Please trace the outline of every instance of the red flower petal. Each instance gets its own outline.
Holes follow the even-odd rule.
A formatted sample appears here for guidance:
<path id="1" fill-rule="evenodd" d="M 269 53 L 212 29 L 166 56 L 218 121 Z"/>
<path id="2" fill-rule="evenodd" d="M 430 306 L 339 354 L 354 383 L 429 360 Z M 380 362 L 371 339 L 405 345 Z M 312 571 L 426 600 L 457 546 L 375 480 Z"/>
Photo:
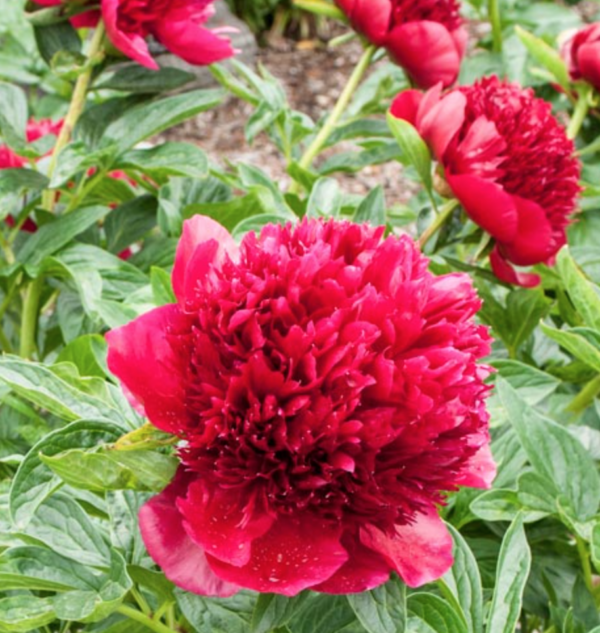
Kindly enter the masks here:
<path id="1" fill-rule="evenodd" d="M 516 237 L 518 223 L 518 216 L 513 197 L 508 194 L 497 184 L 472 175 L 452 175 L 446 174 L 447 181 L 455 195 L 470 218 L 493 237 L 502 242 L 509 242 Z"/>
<path id="2" fill-rule="evenodd" d="M 395 117 L 407 121 L 416 127 L 417 117 L 419 106 L 424 96 L 422 92 L 418 90 L 405 90 L 396 97 L 393 101 L 389 112 Z"/>
<path id="3" fill-rule="evenodd" d="M 361 529 L 361 540 L 365 546 L 382 555 L 399 575 L 405 583 L 411 587 L 417 587 L 437 579 L 443 575 L 451 566 L 453 562 L 452 549 L 453 545 L 451 537 L 445 525 L 434 510 L 417 515 L 413 523 L 409 525 L 397 526 L 395 536 L 391 537 L 374 526 L 368 526 Z"/>
<path id="4" fill-rule="evenodd" d="M 230 596 L 238 591 L 240 587 L 222 580 L 214 573 L 208 564 L 204 550 L 193 542 L 184 530 L 182 517 L 176 507 L 176 499 L 186 493 L 187 486 L 192 477 L 181 466 L 174 480 L 164 491 L 147 502 L 139 511 L 139 522 L 141 534 L 150 555 L 158 563 L 169 580 L 188 591 L 203 595 L 223 597 Z"/>
<path id="5" fill-rule="evenodd" d="M 178 507 L 186 522 L 186 530 L 191 538 L 214 557 L 226 563 L 236 566 L 242 566 L 248 563 L 251 555 L 250 547 L 253 541 L 268 532 L 275 519 L 261 508 L 254 509 L 252 500 L 241 497 L 239 490 L 208 487 L 203 480 L 196 480 L 189 485 L 186 498 L 178 500 Z"/>
<path id="6" fill-rule="evenodd" d="M 340 543 L 342 525 L 334 525 L 310 514 L 293 517 L 282 516 L 278 518 L 269 532 L 252 543 L 252 555 L 248 564 L 242 567 L 231 566 L 207 554 L 210 565 L 219 576 L 226 580 L 260 592 L 271 592 L 291 596 L 295 595 L 304 589 L 320 584 L 332 576 L 348 559 L 348 554 Z"/>
<path id="7" fill-rule="evenodd" d="M 537 203 L 512 195 L 518 215 L 518 228 L 515 238 L 507 244 L 501 244 L 502 251 L 506 259 L 518 265 L 525 266 L 545 261 L 553 253 L 552 228 L 544 210 Z"/>
<path id="8" fill-rule="evenodd" d="M 172 276 L 173 290 L 179 301 L 183 306 L 188 301 L 193 301 L 195 288 L 206 276 L 212 265 L 221 261 L 225 254 L 229 254 L 233 259 L 237 258 L 239 250 L 237 245 L 227 230 L 215 221 L 205 216 L 196 215 L 184 223 L 182 235 L 178 245 Z"/>
<path id="9" fill-rule="evenodd" d="M 462 127 L 465 117 L 466 98 L 461 92 L 452 92 L 443 98 L 436 104 L 425 112 L 419 122 L 419 130 L 423 138 L 430 147 L 437 158 L 441 160 L 450 142 Z"/>
<path id="10" fill-rule="evenodd" d="M 392 3 L 388 0 L 336 0 L 337 4 L 348 16 L 353 27 L 359 32 L 363 34 L 373 43 L 379 46 L 383 46 L 391 19 L 392 11 Z"/>
<path id="11" fill-rule="evenodd" d="M 392 29 L 388 34 L 384 45 L 390 54 L 406 71 L 418 86 L 425 88 L 429 88 L 440 82 L 446 87 L 454 83 L 458 75 L 461 59 L 454 40 L 446 27 L 440 23 L 428 21 L 406 23 Z"/>
<path id="12" fill-rule="evenodd" d="M 478 488 L 486 489 L 490 488 L 496 475 L 497 469 L 490 449 L 489 444 L 484 444 L 467 463 L 460 477 L 457 481 L 460 485 Z"/>
<path id="13" fill-rule="evenodd" d="M 582 44 L 577 51 L 577 59 L 580 75 L 597 88 L 600 87 L 600 41 L 593 42 Z"/>
<path id="14" fill-rule="evenodd" d="M 183 318 L 178 305 L 167 305 L 148 312 L 125 326 L 112 330 L 105 335 L 108 345 L 108 366 L 143 407 L 148 417 L 155 426 L 167 432 L 174 432 L 187 417 L 184 388 L 183 372 L 179 360 L 167 339 L 167 333 L 176 328 Z"/>
<path id="15" fill-rule="evenodd" d="M 524 273 L 518 272 L 508 263 L 500 252 L 498 245 L 496 245 L 489 257 L 492 270 L 500 280 L 510 284 L 518 285 L 524 287 L 533 287 L 538 286 L 541 280 L 539 276 L 535 274 Z"/>

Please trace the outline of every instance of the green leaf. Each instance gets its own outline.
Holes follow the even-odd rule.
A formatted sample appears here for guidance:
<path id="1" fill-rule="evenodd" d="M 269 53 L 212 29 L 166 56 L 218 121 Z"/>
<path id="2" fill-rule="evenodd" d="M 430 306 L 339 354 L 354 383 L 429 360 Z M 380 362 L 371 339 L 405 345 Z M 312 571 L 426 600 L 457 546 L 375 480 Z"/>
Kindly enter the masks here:
<path id="1" fill-rule="evenodd" d="M 17 529 L 24 529 L 30 521 L 39 505 L 61 485 L 61 480 L 43 464 L 40 458 L 41 453 L 47 456 L 54 455 L 74 447 L 92 447 L 114 441 L 124 433 L 123 428 L 109 422 L 101 420 L 81 420 L 50 433 L 39 442 L 29 451 L 20 465 L 12 482 L 9 497 L 9 503 L 12 520 Z"/>
<path id="2" fill-rule="evenodd" d="M 29 192 L 39 192 L 46 188 L 48 181 L 47 177 L 40 173 L 34 170 L 25 168 L 17 168 L 13 169 L 4 169 L 0 170 L 0 200 L 7 210 L 12 206 L 14 206 L 14 202 Z"/>
<path id="3" fill-rule="evenodd" d="M 119 548 L 127 563 L 140 564 L 146 555 L 146 550 L 141 539 L 138 516 L 139 511 L 144 503 L 149 499 L 149 495 L 126 490 L 124 491 L 110 491 L 106 493 L 107 506 L 110 522 L 110 539 L 113 547 Z M 164 579 L 164 575 L 159 576 Z"/>
<path id="4" fill-rule="evenodd" d="M 172 288 L 171 275 L 164 270 L 164 269 L 153 266 L 151 269 L 150 275 L 151 285 L 155 303 L 159 306 L 176 303 L 176 298 Z"/>
<path id="5" fill-rule="evenodd" d="M 501 359 L 503 360 L 492 360 L 490 364 L 497 369 L 499 375 L 505 380 L 514 388 L 518 390 L 520 397 L 532 406 L 538 404 L 554 393 L 560 384 L 560 380 L 549 374 L 536 368 L 518 361 Z"/>
<path id="6" fill-rule="evenodd" d="M 310 194 L 307 205 L 306 217 L 317 217 L 334 218 L 338 216 L 342 205 L 342 195 L 337 181 L 331 178 L 319 178 L 316 182 Z"/>
<path id="7" fill-rule="evenodd" d="M 553 421 L 544 417 L 525 403 L 516 391 L 500 378 L 497 382 L 498 393 L 507 411 L 508 416 L 533 467 L 541 476 L 553 482 L 569 503 L 577 520 L 584 521 L 592 517 L 596 512 L 600 503 L 600 479 L 595 464 L 579 441 L 565 429 Z"/>
<path id="8" fill-rule="evenodd" d="M 177 89 L 194 80 L 195 74 L 174 68 L 162 68 L 158 70 L 150 70 L 137 64 L 131 64 L 119 69 L 108 77 L 103 75 L 100 82 L 96 83 L 94 87 L 98 89 L 108 89 L 131 93 L 148 94 L 167 92 Z"/>
<path id="9" fill-rule="evenodd" d="M 98 334 L 88 334 L 80 337 L 72 341 L 63 348 L 59 354 L 56 361 L 58 363 L 68 362 L 76 366 L 80 376 L 94 376 L 105 379 L 108 374 L 108 368 L 106 364 L 107 346 L 104 337 Z"/>
<path id="10" fill-rule="evenodd" d="M 257 596 L 250 592 L 242 591 L 229 598 L 222 598 L 217 600 L 197 595 L 177 589 L 175 593 L 177 603 L 185 617 L 196 631 L 215 633 L 248 633 Z"/>
<path id="11" fill-rule="evenodd" d="M 77 53 L 81 52 L 81 40 L 76 30 L 69 21 L 62 21 L 51 25 L 43 26 L 35 26 L 34 31 L 35 39 L 40 53 L 43 59 L 50 65 L 54 56 L 59 52 L 66 51 Z"/>
<path id="12" fill-rule="evenodd" d="M 554 340 L 562 347 L 568 351 L 574 356 L 599 373 L 600 373 L 600 347 L 593 338 L 584 336 L 585 332 L 585 328 L 578 328 L 558 330 L 541 322 L 540 326 L 543 333 L 550 338 Z M 591 333 L 596 332 L 591 329 Z"/>
<path id="13" fill-rule="evenodd" d="M 382 186 L 378 185 L 363 199 L 357 208 L 354 216 L 353 221 L 357 223 L 368 222 L 373 226 L 380 226 L 386 224 L 386 205 L 384 192 Z"/>
<path id="14" fill-rule="evenodd" d="M 453 565 L 443 578 L 446 585 L 455 597 L 463 612 L 470 633 L 483 633 L 483 594 L 481 578 L 475 557 L 462 535 L 452 525 L 447 525 L 453 539 L 453 553 L 454 561 Z"/>
<path id="15" fill-rule="evenodd" d="M 53 600 L 49 598 L 41 598 L 30 595 L 18 595 L 0 599 L 0 631 L 14 632 L 16 633 L 32 631 L 48 624 L 56 619 L 54 611 Z"/>
<path id="16" fill-rule="evenodd" d="M 589 281 L 573 259 L 570 254 L 569 248 L 565 246 L 561 250 L 557 258 L 557 269 L 565 287 L 576 309 L 583 321 L 585 326 L 600 331 L 600 296 L 596 290 L 594 285 Z"/>
<path id="17" fill-rule="evenodd" d="M 518 516 L 513 522 L 507 531 L 503 539 L 497 566 L 496 581 L 492 602 L 488 618 L 486 633 L 514 633 L 520 615 L 524 590 L 531 567 L 531 553 L 524 530 L 522 517 Z"/>
<path id="18" fill-rule="evenodd" d="M 591 555 L 592 561 L 597 572 L 600 572 L 600 522 L 596 522 L 593 528 L 592 532 L 592 536 L 590 544 L 591 548 Z"/>
<path id="19" fill-rule="evenodd" d="M 178 463 L 176 458 L 153 451 L 118 451 L 111 448 L 100 447 L 88 450 L 74 448 L 57 454 L 46 455 L 40 450 L 40 459 L 66 483 L 76 488 L 98 492 L 129 489 L 143 491 L 162 491 L 174 476 Z"/>
<path id="20" fill-rule="evenodd" d="M 155 179 L 164 179 L 170 176 L 185 176 L 195 178 L 204 178 L 208 173 L 208 159 L 206 155 L 198 146 L 187 143 L 177 142 L 168 142 L 151 148 L 130 150 L 118 158 L 112 168 L 119 169 L 134 169 Z"/>
<path id="21" fill-rule="evenodd" d="M 52 221 L 39 227 L 37 231 L 29 236 L 17 256 L 18 261 L 24 264 L 30 270 L 34 270 L 42 263 L 45 258 L 54 253 L 67 244 L 78 235 L 93 225 L 110 211 L 109 207 L 97 206 L 80 208 L 69 214 L 58 217 Z"/>
<path id="22" fill-rule="evenodd" d="M 231 233 L 234 239 L 239 240 L 243 238 L 247 233 L 252 232 L 258 233 L 268 224 L 284 224 L 288 222 L 286 218 L 279 215 L 269 214 L 260 214 L 245 219 L 239 222 L 234 228 Z"/>
<path id="23" fill-rule="evenodd" d="M 355 614 L 348 601 L 346 596 L 334 596 L 319 594 L 312 594 L 303 606 L 287 625 L 292 633 L 349 633 L 367 633 L 366 629 L 357 619 Z"/>
<path id="24" fill-rule="evenodd" d="M 570 80 L 567 66 L 557 50 L 551 47 L 544 41 L 516 25 L 515 30 L 519 38 L 534 59 L 545 68 L 550 71 L 560 85 L 568 91 L 570 88 Z"/>
<path id="25" fill-rule="evenodd" d="M 123 110 L 125 114 L 108 125 L 104 133 L 101 144 L 104 148 L 113 144 L 119 153 L 123 153 L 140 142 L 219 104 L 224 96 L 220 90 L 196 90 L 190 92 L 165 98 L 160 100 L 145 103 Z"/>
<path id="26" fill-rule="evenodd" d="M 434 594 L 420 592 L 409 595 L 407 603 L 409 611 L 422 621 L 431 627 L 431 629 L 437 633 L 467 633 L 467 627 L 461 616 L 452 608 L 452 606 Z"/>
<path id="27" fill-rule="evenodd" d="M 427 146 L 415 128 L 408 122 L 395 117 L 389 111 L 386 118 L 393 135 L 401 149 L 406 159 L 416 170 L 423 184 L 429 192 L 432 189 L 431 160 L 431 155 Z"/>
<path id="28" fill-rule="evenodd" d="M 495 489 L 487 491 L 477 497 L 471 504 L 470 508 L 473 513 L 482 520 L 491 522 L 504 521 L 512 521 L 520 511 L 522 513 L 524 522 L 535 522 L 549 515 L 547 511 L 532 511 L 526 510 L 516 491 L 503 489 Z"/>
<path id="29" fill-rule="evenodd" d="M 291 619 L 308 597 L 308 592 L 303 592 L 291 598 L 281 595 L 269 593 L 263 593 L 259 594 L 252 616 L 250 628 L 250 633 L 270 633 L 280 627 L 284 627 Z"/>
<path id="30" fill-rule="evenodd" d="M 23 90 L 14 85 L 0 81 L 0 133 L 4 143 L 14 150 L 18 152 L 25 148 L 26 144 L 26 130 L 28 115 L 28 109 L 27 100 Z"/>
<path id="31" fill-rule="evenodd" d="M 141 239 L 157 225 L 157 202 L 155 197 L 148 195 L 143 195 L 121 205 L 109 213 L 104 224 L 107 241 L 107 248 L 111 253 L 118 254 L 133 243 Z"/>
<path id="32" fill-rule="evenodd" d="M 406 629 L 406 619 L 407 615 L 406 604 L 406 587 L 396 576 L 386 583 L 372 590 L 348 595 L 347 600 L 361 623 L 369 633 L 404 633 Z"/>

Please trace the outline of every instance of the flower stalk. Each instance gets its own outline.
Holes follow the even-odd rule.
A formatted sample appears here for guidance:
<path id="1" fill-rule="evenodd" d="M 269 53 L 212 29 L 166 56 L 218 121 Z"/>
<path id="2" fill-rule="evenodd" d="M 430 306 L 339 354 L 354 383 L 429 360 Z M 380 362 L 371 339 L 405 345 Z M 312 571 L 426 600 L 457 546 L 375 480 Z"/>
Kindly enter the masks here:
<path id="1" fill-rule="evenodd" d="M 166 626 L 160 622 L 139 611 L 136 609 L 123 604 L 117 610 L 118 612 L 132 620 L 138 622 L 155 633 L 175 633 L 173 629 Z"/>
<path id="2" fill-rule="evenodd" d="M 577 414 L 581 413 L 591 405 L 593 401 L 600 392 L 600 374 L 587 383 L 583 388 L 571 402 L 566 409 L 573 413 Z"/>
<path id="3" fill-rule="evenodd" d="M 422 250 L 432 237 L 449 219 L 459 203 L 457 199 L 452 199 L 445 204 L 440 210 L 438 215 L 434 219 L 430 226 L 423 232 L 418 241 L 420 247 Z"/>
<path id="4" fill-rule="evenodd" d="M 574 140 L 578 135 L 581 129 L 583 123 L 588 113 L 590 106 L 589 98 L 590 94 L 590 88 L 587 86 L 583 86 L 579 91 L 579 95 L 567 129 L 567 134 L 568 138 Z"/>
<path id="5" fill-rule="evenodd" d="M 21 328 L 20 356 L 27 359 L 31 358 L 36 348 L 36 333 L 38 317 L 38 312 L 41 294 L 43 287 L 43 275 L 40 275 L 30 283 L 26 289 L 22 315 Z"/>
<path id="6" fill-rule="evenodd" d="M 488 12 L 489 18 L 492 28 L 492 42 L 493 52 L 498 53 L 502 52 L 502 46 L 503 42 L 501 18 L 499 0 L 488 0 Z"/>

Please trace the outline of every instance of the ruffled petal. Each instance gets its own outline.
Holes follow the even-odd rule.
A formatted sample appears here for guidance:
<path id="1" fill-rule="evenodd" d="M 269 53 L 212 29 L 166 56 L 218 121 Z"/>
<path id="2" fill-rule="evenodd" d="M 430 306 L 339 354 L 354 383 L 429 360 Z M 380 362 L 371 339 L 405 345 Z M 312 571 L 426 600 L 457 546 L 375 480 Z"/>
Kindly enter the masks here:
<path id="1" fill-rule="evenodd" d="M 180 467 L 173 481 L 164 491 L 147 502 L 139 511 L 139 524 L 143 540 L 151 557 L 161 568 L 168 579 L 178 586 L 188 591 L 202 595 L 224 597 L 231 596 L 241 588 L 219 578 L 209 566 L 203 549 L 194 543 L 187 534 L 183 525 L 183 519 L 176 506 L 177 497 L 185 496 L 188 484 L 193 480 L 193 475 L 185 473 L 184 467 Z"/>
<path id="2" fill-rule="evenodd" d="M 184 222 L 182 235 L 177 248 L 172 276 L 173 291 L 183 307 L 189 301 L 193 301 L 196 287 L 206 276 L 212 265 L 219 264 L 227 253 L 233 260 L 238 258 L 239 248 L 227 230 L 220 224 L 208 217 L 199 214 Z"/>
<path id="3" fill-rule="evenodd" d="M 125 326 L 112 330 L 105 335 L 108 345 L 108 366 L 112 373 L 120 379 L 126 389 L 144 409 L 147 416 L 154 425 L 167 432 L 175 432 L 184 422 L 188 415 L 185 404 L 184 371 L 181 361 L 176 354 L 167 339 L 167 333 L 176 331 L 185 326 L 184 317 L 177 305 L 167 305 L 151 311 L 139 317 Z"/>
<path id="4" fill-rule="evenodd" d="M 229 38 L 219 36 L 218 32 L 202 27 L 191 20 L 181 21 L 170 21 L 166 17 L 155 22 L 152 27 L 153 34 L 168 50 L 185 61 L 193 65 L 208 65 L 232 57 L 237 51 L 233 47 Z"/>
<path id="5" fill-rule="evenodd" d="M 422 88 L 429 88 L 441 82 L 445 88 L 454 83 L 458 75 L 461 59 L 454 40 L 446 27 L 440 23 L 429 21 L 408 22 L 392 29 L 387 36 L 384 45 L 393 59 L 406 70 L 416 84 Z"/>
<path id="6" fill-rule="evenodd" d="M 419 106 L 424 96 L 421 91 L 412 89 L 401 92 L 393 101 L 389 112 L 395 117 L 407 121 L 416 127 L 417 119 L 417 114 L 419 110 Z"/>
<path id="7" fill-rule="evenodd" d="M 186 498 L 178 500 L 178 507 L 184 518 L 186 531 L 194 541 L 213 556 L 226 563 L 236 566 L 247 565 L 251 555 L 251 545 L 254 540 L 268 532 L 275 519 L 261 507 L 255 508 L 254 499 L 240 495 L 240 490 L 209 487 L 201 479 L 190 484 Z"/>
<path id="8" fill-rule="evenodd" d="M 533 201 L 524 199 L 517 196 L 512 196 L 518 215 L 518 226 L 516 236 L 510 242 L 501 244 L 502 251 L 506 259 L 518 265 L 527 266 L 542 262 L 549 258 L 553 253 L 554 244 L 552 227 L 542 207 Z"/>
<path id="9" fill-rule="evenodd" d="M 109 38 L 113 45 L 125 55 L 143 66 L 157 71 L 159 67 L 151 56 L 144 38 L 137 34 L 123 31 L 118 27 L 118 17 L 120 0 L 103 0 L 102 5 L 102 16 L 106 27 L 106 31 Z"/>
<path id="10" fill-rule="evenodd" d="M 492 270 L 496 276 L 503 282 L 529 288 L 539 285 L 541 280 L 539 276 L 535 274 L 517 272 L 506 260 L 500 251 L 498 245 L 496 245 L 489 257 Z"/>
<path id="11" fill-rule="evenodd" d="M 215 572 L 224 579 L 256 591 L 275 593 L 292 596 L 303 590 L 322 583 L 333 575 L 349 559 L 348 554 L 340 542 L 342 527 L 325 521 L 314 515 L 306 514 L 298 517 L 280 516 L 269 531 L 262 537 L 253 541 L 250 560 L 246 566 L 236 567 L 222 562 L 208 554 L 209 563 Z"/>
<path id="12" fill-rule="evenodd" d="M 493 237 L 502 242 L 509 242 L 514 239 L 517 233 L 518 221 L 518 216 L 513 197 L 507 193 L 498 185 L 493 182 L 470 175 L 452 175 L 446 174 L 447 181 L 456 197 L 460 202 L 468 216 L 477 224 Z"/>
<path id="13" fill-rule="evenodd" d="M 368 526 L 361 529 L 361 540 L 365 546 L 382 555 L 408 586 L 417 587 L 440 578 L 452 566 L 453 560 L 452 550 L 453 546 L 452 539 L 445 525 L 433 509 L 416 516 L 414 521 L 411 525 L 396 526 L 396 533 L 392 538 L 374 526 Z"/>

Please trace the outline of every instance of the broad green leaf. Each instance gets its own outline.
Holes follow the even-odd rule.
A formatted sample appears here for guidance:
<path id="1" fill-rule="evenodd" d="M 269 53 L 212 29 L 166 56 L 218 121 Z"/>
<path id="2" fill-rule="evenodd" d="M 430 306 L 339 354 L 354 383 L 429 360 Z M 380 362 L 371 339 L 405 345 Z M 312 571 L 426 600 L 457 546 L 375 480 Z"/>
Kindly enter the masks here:
<path id="1" fill-rule="evenodd" d="M 303 592 L 291 598 L 281 595 L 269 593 L 260 593 L 257 599 L 252 616 L 251 624 L 249 629 L 250 633 L 270 633 L 280 627 L 284 627 L 291 619 L 308 597 L 308 592 Z"/>
<path id="2" fill-rule="evenodd" d="M 414 166 L 422 182 L 428 191 L 432 190 L 431 160 L 431 156 L 427 146 L 415 128 L 408 122 L 395 117 L 388 111 L 387 121 L 394 137 L 402 150 L 404 156 L 409 163 Z"/>
<path id="3" fill-rule="evenodd" d="M 75 365 L 80 376 L 95 376 L 101 378 L 105 378 L 108 374 L 108 368 L 106 364 L 107 345 L 104 337 L 98 334 L 88 334 L 80 337 L 72 341 L 63 348 L 59 354 L 56 362 L 60 363 L 67 362 Z"/>
<path id="4" fill-rule="evenodd" d="M 189 143 L 175 142 L 167 142 L 152 148 L 131 150 L 119 157 L 113 167 L 117 169 L 134 169 L 155 178 L 163 179 L 169 176 L 184 176 L 196 178 L 204 178 L 208 172 L 208 160 L 206 154 L 197 146 Z"/>
<path id="5" fill-rule="evenodd" d="M 446 585 L 453 594 L 462 609 L 470 633 L 483 633 L 483 594 L 481 578 L 475 557 L 461 534 L 453 526 L 447 525 L 454 542 L 453 548 L 454 564 L 443 578 Z"/>
<path id="6" fill-rule="evenodd" d="M 583 321 L 585 326 L 600 331 L 600 296 L 592 284 L 586 277 L 570 255 L 569 248 L 566 246 L 561 249 L 557 258 L 557 269 L 563 282 L 564 286 L 576 309 Z"/>
<path id="7" fill-rule="evenodd" d="M 93 87 L 100 89 L 108 89 L 131 93 L 148 94 L 172 91 L 194 80 L 194 74 L 175 68 L 162 68 L 158 70 L 150 70 L 137 64 L 130 64 L 117 70 L 109 76 L 103 74 L 100 81 Z"/>
<path id="8" fill-rule="evenodd" d="M 154 571 L 138 565 L 129 565 L 127 569 L 130 577 L 135 584 L 146 588 L 156 595 L 159 600 L 163 602 L 174 602 L 175 598 L 174 594 L 175 586 L 171 581 L 167 579 L 163 573 L 159 571 Z"/>
<path id="9" fill-rule="evenodd" d="M 156 305 L 159 306 L 175 303 L 177 301 L 172 288 L 171 275 L 164 270 L 164 269 L 153 266 L 151 269 L 150 277 L 152 290 L 154 299 Z"/>
<path id="10" fill-rule="evenodd" d="M 145 195 L 136 198 L 119 206 L 107 215 L 104 225 L 107 241 L 107 249 L 114 254 L 118 254 L 133 243 L 142 238 L 157 225 L 157 201 L 153 196 Z"/>
<path id="11" fill-rule="evenodd" d="M 40 54 L 49 66 L 55 55 L 60 52 L 65 51 L 76 53 L 80 52 L 82 43 L 80 38 L 76 30 L 69 21 L 62 21 L 54 24 L 43 26 L 36 26 L 34 29 L 35 38 Z"/>
<path id="12" fill-rule="evenodd" d="M 386 583 L 372 590 L 347 596 L 349 603 L 360 622 L 369 633 L 404 633 L 406 629 L 407 610 L 406 605 L 406 587 L 396 576 Z"/>
<path id="13" fill-rule="evenodd" d="M 378 185 L 363 199 L 357 208 L 354 216 L 353 221 L 357 223 L 368 222 L 373 226 L 386 225 L 386 207 L 384 191 L 382 187 Z"/>
<path id="14" fill-rule="evenodd" d="M 453 608 L 450 604 L 432 593 L 418 592 L 410 595 L 407 602 L 409 611 L 429 626 L 435 633 L 467 633 L 468 629 L 462 617 Z"/>
<path id="15" fill-rule="evenodd" d="M 534 59 L 553 74 L 555 79 L 562 87 L 568 90 L 570 86 L 570 81 L 567 67 L 559 52 L 550 46 L 543 40 L 516 25 L 515 30 L 519 38 Z"/>
<path id="16" fill-rule="evenodd" d="M 524 589 L 529 575 L 531 564 L 531 553 L 523 526 L 522 516 L 518 516 L 513 522 L 507 531 L 503 539 L 497 566 L 496 581 L 492 602 L 488 618 L 486 633 L 514 633 L 521 610 Z"/>
<path id="17" fill-rule="evenodd" d="M 173 479 L 177 466 L 177 459 L 154 451 L 120 451 L 103 447 L 97 447 L 91 450 L 73 449 L 47 456 L 40 450 L 40 459 L 66 483 L 76 488 L 98 492 L 117 490 L 161 491 Z"/>
<path id="18" fill-rule="evenodd" d="M 547 314 L 551 306 L 551 302 L 540 289 L 535 290 L 527 289 L 512 290 L 507 299 L 506 308 L 508 321 L 510 324 L 510 335 L 511 347 L 516 350 L 528 339 L 539 322 L 541 318 Z"/>
<path id="19" fill-rule="evenodd" d="M 118 548 L 123 555 L 127 563 L 140 564 L 147 553 L 141 539 L 138 516 L 140 508 L 149 499 L 149 495 L 131 491 L 125 490 L 123 491 L 110 491 L 106 493 L 107 506 L 110 522 L 110 538 L 112 546 Z"/>
<path id="20" fill-rule="evenodd" d="M 3 207 L 7 210 L 13 206 L 24 195 L 30 192 L 41 192 L 48 184 L 48 180 L 46 176 L 32 169 L 22 168 L 17 168 L 13 169 L 0 169 L 0 201 Z M 0 209 L 0 218 L 3 215 Z"/>
<path id="21" fill-rule="evenodd" d="M 554 393 L 560 384 L 560 380 L 548 373 L 531 366 L 518 361 L 510 360 L 492 360 L 491 365 L 498 370 L 498 375 L 504 379 L 514 388 L 518 390 L 519 394 L 528 404 L 533 406 L 541 402 Z"/>
<path id="22" fill-rule="evenodd" d="M 306 216 L 316 218 L 322 217 L 329 218 L 334 218 L 338 216 L 342 205 L 342 195 L 337 181 L 331 178 L 319 178 L 315 184 L 310 194 L 307 205 Z"/>
<path id="23" fill-rule="evenodd" d="M 242 591 L 229 598 L 222 598 L 217 600 L 193 594 L 177 589 L 175 593 L 178 605 L 185 617 L 196 631 L 216 633 L 248 633 L 257 596 L 250 592 Z"/>
<path id="24" fill-rule="evenodd" d="M 124 433 L 124 429 L 110 422 L 102 420 L 81 420 L 50 433 L 39 442 L 33 446 L 20 465 L 12 482 L 9 498 L 10 511 L 13 522 L 17 529 L 24 529 L 41 503 L 61 485 L 61 480 L 43 464 L 40 458 L 40 453 L 49 456 L 54 455 L 74 447 L 85 447 L 89 448 L 114 441 Z"/>
<path id="25" fill-rule="evenodd" d="M 42 598 L 31 595 L 18 595 L 0 599 L 0 631 L 13 633 L 18 633 L 32 631 L 44 626 L 56 619 L 53 602 L 52 598 Z"/>
<path id="26" fill-rule="evenodd" d="M 600 573 L 600 522 L 596 522 L 593 528 L 592 532 L 592 536 L 590 544 L 591 548 L 591 557 L 596 571 Z"/>
<path id="27" fill-rule="evenodd" d="M 544 334 L 552 339 L 578 359 L 582 361 L 597 372 L 600 373 L 600 347 L 592 342 L 581 333 L 582 328 L 574 328 L 570 330 L 565 329 L 560 330 L 541 323 L 540 326 Z"/>
<path id="28" fill-rule="evenodd" d="M 600 500 L 600 479 L 594 463 L 579 441 L 565 429 L 553 421 L 544 417 L 526 404 L 520 397 L 518 393 L 503 380 L 499 378 L 497 385 L 499 395 L 507 410 L 509 418 L 534 469 L 543 477 L 553 482 L 559 491 L 565 496 L 578 520 L 584 521 L 590 518 L 596 513 Z"/>
<path id="29" fill-rule="evenodd" d="M 496 489 L 487 491 L 477 497 L 472 503 L 470 507 L 473 514 L 485 521 L 495 522 L 500 521 L 512 521 L 520 511 L 523 513 L 523 522 L 535 522 L 547 516 L 548 511 L 532 511 L 527 508 L 525 508 L 516 491 L 503 489 Z"/>
<path id="30" fill-rule="evenodd" d="M 303 606 L 287 625 L 291 633 L 348 633 L 368 633 L 356 616 L 348 601 L 346 596 L 332 596 L 324 594 L 312 594 Z"/>
<path id="31" fill-rule="evenodd" d="M 26 96 L 23 90 L 14 85 L 0 81 L 0 134 L 3 138 L 3 142 L 12 149 L 18 151 L 22 150 L 26 144 L 26 137 L 25 133 L 28 116 L 28 109 Z"/>
<path id="32" fill-rule="evenodd" d="M 242 239 L 247 233 L 252 232 L 259 234 L 266 224 L 285 224 L 291 220 L 279 215 L 269 214 L 259 214 L 241 221 L 236 225 L 232 231 L 232 237 L 237 240 Z"/>

